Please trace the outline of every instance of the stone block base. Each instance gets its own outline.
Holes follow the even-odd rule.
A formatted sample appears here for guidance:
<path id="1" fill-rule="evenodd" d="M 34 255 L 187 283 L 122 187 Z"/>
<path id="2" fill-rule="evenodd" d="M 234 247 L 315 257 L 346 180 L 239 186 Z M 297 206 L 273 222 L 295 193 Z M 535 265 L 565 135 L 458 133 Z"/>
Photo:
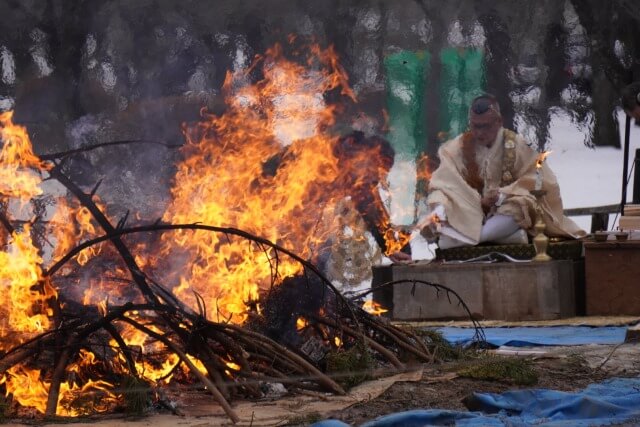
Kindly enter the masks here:
<path id="1" fill-rule="evenodd" d="M 441 284 L 457 292 L 467 305 L 475 319 L 510 320 L 550 320 L 576 315 L 576 278 L 574 260 L 555 260 L 547 262 L 471 264 L 445 264 L 441 263 L 398 265 L 374 267 L 374 286 L 390 281 L 409 280 L 377 291 L 373 295 L 374 300 L 389 309 L 389 316 L 395 320 L 464 319 L 469 317 L 453 297 L 431 287 L 412 283 L 411 280 L 421 280 Z"/>

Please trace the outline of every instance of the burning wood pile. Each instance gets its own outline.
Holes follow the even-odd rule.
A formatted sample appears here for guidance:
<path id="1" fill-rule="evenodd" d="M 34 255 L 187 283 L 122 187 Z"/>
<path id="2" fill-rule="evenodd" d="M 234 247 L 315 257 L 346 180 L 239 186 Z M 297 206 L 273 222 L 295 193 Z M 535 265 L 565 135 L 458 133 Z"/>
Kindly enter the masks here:
<path id="1" fill-rule="evenodd" d="M 345 96 L 352 96 L 333 51 L 315 48 L 305 66 L 284 59 L 278 46 L 259 59 L 252 69 L 262 64 L 262 78 L 256 85 L 242 85 L 249 71 L 227 76 L 227 112 L 221 116 L 205 115 L 206 121 L 185 129 L 186 143 L 182 147 L 169 202 L 161 219 L 149 221 L 124 215 L 117 221 L 109 215 L 110 207 L 100 199 L 100 181 L 87 189 L 70 178 L 74 158 L 97 147 L 41 156 L 34 155 L 26 129 L 13 123 L 11 112 L 0 115 L 2 150 L 0 157 L 0 282 L 3 286 L 0 322 L 0 384 L 14 413 L 71 416 L 121 409 L 135 400 L 135 390 L 146 390 L 140 399 L 163 402 L 163 388 L 170 384 L 198 384 L 207 389 L 235 423 L 238 419 L 229 401 L 263 396 L 260 384 L 281 383 L 290 390 L 313 390 L 344 394 L 343 384 L 332 377 L 334 355 L 347 355 L 401 371 L 409 360 L 431 363 L 436 357 L 431 343 L 370 313 L 374 307 L 344 298 L 318 267 L 331 255 L 332 206 L 352 193 L 355 208 L 376 225 L 378 239 L 388 230 L 389 221 L 373 198 L 380 174 L 389 169 L 389 156 L 378 142 L 355 134 L 348 138 L 326 136 L 337 107 L 324 105 L 323 92 L 339 89 Z M 352 234 L 361 239 L 364 231 L 354 227 Z M 51 191 L 53 181 L 58 183 L 58 191 Z"/>

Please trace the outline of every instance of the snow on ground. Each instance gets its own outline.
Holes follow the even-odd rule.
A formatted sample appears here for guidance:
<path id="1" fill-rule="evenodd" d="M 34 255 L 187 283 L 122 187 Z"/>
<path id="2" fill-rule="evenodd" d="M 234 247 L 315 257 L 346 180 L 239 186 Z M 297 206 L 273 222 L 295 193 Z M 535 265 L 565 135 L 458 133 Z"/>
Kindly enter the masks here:
<path id="1" fill-rule="evenodd" d="M 581 130 L 564 114 L 559 114 L 554 117 L 550 126 L 550 141 L 549 148 L 553 151 L 548 158 L 549 165 L 557 176 L 565 209 L 570 208 L 587 207 L 621 203 L 622 186 L 623 156 L 625 150 L 607 147 L 597 148 L 588 148 L 584 144 L 585 131 Z M 640 128 L 632 122 L 630 138 L 629 171 L 631 171 L 636 149 L 640 148 Z M 584 230 L 589 231 L 591 220 L 590 216 L 573 218 Z M 618 117 L 620 123 L 621 141 L 624 145 L 624 132 L 625 114 L 620 110 Z M 627 200 L 631 202 L 633 177 L 631 178 L 627 193 Z M 613 222 L 614 216 L 610 216 L 609 228 L 613 229 L 618 224 Z"/>

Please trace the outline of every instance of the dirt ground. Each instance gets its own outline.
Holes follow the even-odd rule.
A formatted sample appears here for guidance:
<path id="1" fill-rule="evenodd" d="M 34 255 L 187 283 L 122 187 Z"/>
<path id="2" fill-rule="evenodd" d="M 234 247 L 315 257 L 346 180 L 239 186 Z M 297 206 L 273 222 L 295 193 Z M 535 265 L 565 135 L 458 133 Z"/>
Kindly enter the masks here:
<path id="1" fill-rule="evenodd" d="M 425 369 L 420 382 L 397 382 L 377 398 L 328 415 L 333 418 L 355 425 L 390 413 L 415 409 L 442 409 L 467 410 L 462 400 L 473 392 L 488 392 L 497 393 L 518 388 L 546 388 L 564 391 L 576 391 L 584 388 L 589 384 L 613 377 L 631 377 L 640 375 L 640 344 L 625 344 L 618 346 L 608 345 L 590 346 L 537 348 L 533 349 L 519 349 L 520 354 L 528 351 L 546 351 L 542 354 L 515 356 L 508 357 L 523 357 L 529 360 L 538 378 L 534 385 L 518 385 L 508 381 L 489 381 L 458 377 L 442 381 L 432 382 L 432 378 L 444 377 L 459 370 L 471 362 L 467 360 L 450 362 Z"/>
<path id="2" fill-rule="evenodd" d="M 537 382 L 532 385 L 518 385 L 509 380 L 479 380 L 459 377 L 460 370 L 488 357 L 495 357 L 495 353 L 474 354 L 470 357 L 437 365 L 425 365 L 413 373 L 399 374 L 391 380 L 385 379 L 369 382 L 353 389 L 348 396 L 341 397 L 318 394 L 314 396 L 287 396 L 269 401 L 234 403 L 234 409 L 240 413 L 242 420 L 239 426 L 306 426 L 315 421 L 329 418 L 338 419 L 355 426 L 383 415 L 406 410 L 432 408 L 466 410 L 462 400 L 473 392 L 499 392 L 520 388 L 547 388 L 566 391 L 579 390 L 592 383 L 613 377 L 628 377 L 640 375 L 640 344 L 622 344 L 567 347 L 538 347 L 526 349 L 508 349 L 500 353 L 509 353 L 507 360 L 526 360 L 537 376 Z M 170 414 L 165 411 L 140 418 L 125 418 L 117 416 L 101 416 L 90 419 L 75 420 L 77 427 L 93 426 L 110 427 L 122 426 L 133 427 L 171 427 L 175 426 L 192 427 L 225 426 L 232 425 L 216 404 L 211 402 L 211 397 L 201 390 L 194 390 L 175 395 L 181 415 Z M 26 424 L 42 424 L 31 419 Z M 12 421 L 8 425 L 26 425 Z"/>

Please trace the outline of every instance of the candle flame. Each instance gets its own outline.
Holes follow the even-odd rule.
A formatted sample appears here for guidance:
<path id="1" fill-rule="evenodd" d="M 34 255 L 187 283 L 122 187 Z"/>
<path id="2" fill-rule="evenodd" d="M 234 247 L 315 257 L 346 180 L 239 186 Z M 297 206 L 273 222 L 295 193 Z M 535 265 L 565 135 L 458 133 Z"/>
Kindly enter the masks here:
<path id="1" fill-rule="evenodd" d="M 537 158 L 536 163 L 536 168 L 539 169 L 541 168 L 543 163 L 546 159 L 548 156 L 548 155 L 552 153 L 552 151 L 548 150 L 545 151 L 540 153 Z"/>

